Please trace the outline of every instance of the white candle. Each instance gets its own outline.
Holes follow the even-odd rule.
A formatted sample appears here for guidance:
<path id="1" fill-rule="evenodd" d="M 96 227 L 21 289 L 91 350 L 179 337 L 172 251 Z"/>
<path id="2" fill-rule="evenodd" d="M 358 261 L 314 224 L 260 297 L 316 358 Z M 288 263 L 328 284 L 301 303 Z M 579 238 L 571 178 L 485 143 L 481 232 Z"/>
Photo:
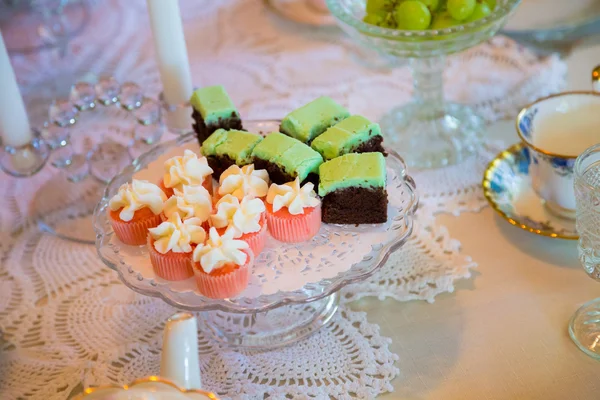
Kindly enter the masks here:
<path id="1" fill-rule="evenodd" d="M 187 51 L 178 0 L 147 0 L 155 47 L 156 56 L 163 86 L 164 97 L 167 102 L 174 105 L 188 102 L 192 94 L 193 89 Z"/>
<path id="2" fill-rule="evenodd" d="M 19 90 L 14 71 L 11 65 L 7 50 L 1 32 L 0 35 L 0 135 L 5 146 L 20 147 L 30 142 L 32 138 L 30 126 L 24 103 Z"/>

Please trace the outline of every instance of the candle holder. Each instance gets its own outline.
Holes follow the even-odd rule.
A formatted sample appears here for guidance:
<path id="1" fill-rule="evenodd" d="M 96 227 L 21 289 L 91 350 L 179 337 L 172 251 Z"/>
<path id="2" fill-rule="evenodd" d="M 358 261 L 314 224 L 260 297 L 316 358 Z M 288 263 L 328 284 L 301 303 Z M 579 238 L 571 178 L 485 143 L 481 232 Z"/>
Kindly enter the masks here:
<path id="1" fill-rule="evenodd" d="M 162 107 L 164 122 L 169 131 L 182 135 L 188 133 L 192 130 L 191 127 L 193 123 L 192 114 L 192 109 L 190 101 L 178 104 L 172 104 L 167 102 L 164 95 L 164 91 L 159 94 L 159 101 Z"/>
<path id="2" fill-rule="evenodd" d="M 27 177 L 35 174 L 41 170 L 45 165 L 50 155 L 50 149 L 48 145 L 40 136 L 40 132 L 35 129 L 32 133 L 33 139 L 29 142 L 21 146 L 16 147 L 12 146 L 4 146 L 0 155 L 0 168 L 6 173 L 15 177 Z"/>
<path id="3" fill-rule="evenodd" d="M 114 77 L 102 77 L 95 83 L 79 82 L 72 86 L 68 99 L 57 99 L 52 102 L 48 111 L 48 120 L 40 129 L 35 131 L 31 142 L 17 148 L 6 146 L 0 149 L 0 166 L 5 173 L 17 177 L 26 177 L 34 175 L 43 169 L 48 163 L 63 172 L 40 187 L 33 201 L 31 210 L 41 230 L 51 233 L 61 238 L 77 242 L 94 244 L 95 238 L 91 217 L 96 204 L 102 196 L 102 190 L 114 175 L 132 162 L 136 156 L 149 150 L 152 145 L 160 140 L 165 131 L 161 102 L 146 96 L 138 85 L 132 82 L 118 83 Z"/>

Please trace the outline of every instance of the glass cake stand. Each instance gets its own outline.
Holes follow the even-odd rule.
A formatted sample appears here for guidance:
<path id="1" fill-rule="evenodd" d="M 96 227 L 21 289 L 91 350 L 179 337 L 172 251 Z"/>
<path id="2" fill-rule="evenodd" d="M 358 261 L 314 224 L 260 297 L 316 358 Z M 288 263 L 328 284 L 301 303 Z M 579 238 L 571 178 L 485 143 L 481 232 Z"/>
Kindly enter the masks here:
<path id="1" fill-rule="evenodd" d="M 265 249 L 255 261 L 249 286 L 239 297 L 227 299 L 209 299 L 199 294 L 193 278 L 178 282 L 169 282 L 156 277 L 151 266 L 146 247 L 128 246 L 121 243 L 114 235 L 107 214 L 108 202 L 122 184 L 134 178 L 155 181 L 161 176 L 164 161 L 172 156 L 179 155 L 187 148 L 199 152 L 199 147 L 194 134 L 187 134 L 175 140 L 160 144 L 141 156 L 112 179 L 94 213 L 94 228 L 96 232 L 96 246 L 100 257 L 108 266 L 116 271 L 125 285 L 139 293 L 160 298 L 177 308 L 194 311 L 201 311 L 205 326 L 221 341 L 237 347 L 264 349 L 285 346 L 316 331 L 330 320 L 337 310 L 340 289 L 349 284 L 364 280 L 384 264 L 390 254 L 405 243 L 412 231 L 413 217 L 418 201 L 413 179 L 407 175 L 404 162 L 393 150 L 386 159 L 388 177 L 388 222 L 384 224 L 355 226 L 324 224 L 319 233 L 310 241 L 297 244 L 286 244 L 269 237 Z M 250 131 L 265 133 L 279 130 L 279 121 L 246 121 L 243 126 Z"/>
<path id="2" fill-rule="evenodd" d="M 492 37 L 504 24 L 521 0 L 497 0 L 497 6 L 489 16 L 473 22 L 438 30 L 409 31 L 383 28 L 363 22 L 366 0 L 326 0 L 328 7 L 342 29 L 357 42 L 386 54 L 402 58 L 408 58 L 413 77 L 413 100 L 408 104 L 391 110 L 383 118 L 381 122 L 382 131 L 386 133 L 386 142 L 394 149 L 405 155 L 408 165 L 423 168 L 433 168 L 457 163 L 476 150 L 481 145 L 484 126 L 482 120 L 470 106 L 445 101 L 443 91 L 443 74 L 445 66 L 445 56 L 474 46 Z"/>

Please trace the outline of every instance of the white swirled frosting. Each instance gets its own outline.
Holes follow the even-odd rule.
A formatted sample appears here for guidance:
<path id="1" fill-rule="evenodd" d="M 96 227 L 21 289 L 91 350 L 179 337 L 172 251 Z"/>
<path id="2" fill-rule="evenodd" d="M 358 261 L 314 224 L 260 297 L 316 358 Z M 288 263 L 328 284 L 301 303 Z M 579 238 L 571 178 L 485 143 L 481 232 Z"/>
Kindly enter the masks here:
<path id="1" fill-rule="evenodd" d="M 168 219 L 173 213 L 178 213 L 183 220 L 191 218 L 198 218 L 204 222 L 208 219 L 212 211 L 212 199 L 210 193 L 202 186 L 193 186 L 183 185 L 182 190 L 174 189 L 174 195 L 172 196 L 165 202 L 163 212 Z"/>
<path id="2" fill-rule="evenodd" d="M 160 188 L 156 185 L 144 180 L 134 180 L 130 183 L 126 183 L 121 185 L 116 195 L 111 198 L 109 202 L 109 208 L 113 211 L 121 210 L 118 217 L 123 221 L 131 221 L 136 211 L 146 207 L 148 208 L 156 215 L 160 214 L 163 210 L 163 204 L 166 199 L 165 195 Z"/>
<path id="3" fill-rule="evenodd" d="M 234 233 L 233 237 L 238 238 L 247 233 L 259 232 L 261 228 L 260 221 L 261 217 L 265 210 L 264 204 L 262 200 L 248 196 L 244 197 L 241 202 L 237 198 L 232 195 L 226 195 L 220 199 L 216 206 L 217 212 L 211 216 L 211 220 L 212 226 L 219 228 L 223 228 L 227 227 L 227 230 L 232 230 Z"/>
<path id="4" fill-rule="evenodd" d="M 206 158 L 202 156 L 198 157 L 193 151 L 186 149 L 183 156 L 172 157 L 164 163 L 164 167 L 165 173 L 163 179 L 164 187 L 171 188 L 175 188 L 181 190 L 183 185 L 201 185 L 206 178 L 214 172 L 210 167 Z"/>
<path id="5" fill-rule="evenodd" d="M 242 266 L 246 263 L 248 255 L 243 250 L 248 249 L 249 245 L 245 241 L 233 239 L 233 231 L 226 231 L 221 237 L 217 231 L 213 226 L 209 232 L 208 240 L 203 244 L 199 244 L 194 250 L 193 255 L 193 260 L 199 263 L 204 272 L 209 273 L 230 263 Z"/>
<path id="6" fill-rule="evenodd" d="M 149 233 L 154 240 L 154 247 L 159 253 L 164 254 L 170 251 L 177 253 L 188 253 L 192 251 L 192 245 L 204 243 L 206 236 L 206 231 L 201 227 L 202 221 L 198 218 L 191 218 L 183 221 L 178 213 L 174 213 L 168 220 L 161 223 L 158 227 L 149 229 Z"/>
<path id="7" fill-rule="evenodd" d="M 258 197 L 264 197 L 267 193 L 269 185 L 269 176 L 266 170 L 255 170 L 253 164 L 241 167 L 233 165 L 223 172 L 219 180 L 220 185 L 219 190 L 219 195 L 223 196 L 229 194 L 235 196 L 238 200 L 242 200 L 245 196 Z"/>
<path id="8" fill-rule="evenodd" d="M 287 208 L 290 214 L 295 215 L 304 214 L 304 208 L 312 208 L 318 206 L 320 202 L 313 189 L 314 185 L 310 182 L 301 187 L 299 178 L 296 178 L 293 182 L 289 182 L 282 185 L 272 184 L 268 191 L 267 198 L 267 202 L 273 206 L 273 212 L 276 212 L 283 208 Z"/>

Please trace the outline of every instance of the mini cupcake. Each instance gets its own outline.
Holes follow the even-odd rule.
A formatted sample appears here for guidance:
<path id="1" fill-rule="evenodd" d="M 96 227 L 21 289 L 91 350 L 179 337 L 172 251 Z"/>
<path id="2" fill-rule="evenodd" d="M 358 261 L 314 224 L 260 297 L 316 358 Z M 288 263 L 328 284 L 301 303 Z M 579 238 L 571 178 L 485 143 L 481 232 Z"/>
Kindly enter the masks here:
<path id="1" fill-rule="evenodd" d="M 240 167 L 236 165 L 232 165 L 221 174 L 219 181 L 220 185 L 218 191 L 218 196 L 232 195 L 241 201 L 244 197 L 249 196 L 252 198 L 263 198 L 267 195 L 269 184 L 269 176 L 267 170 L 255 170 L 253 164 Z"/>
<path id="2" fill-rule="evenodd" d="M 141 245 L 145 244 L 148 233 L 148 229 L 158 226 L 162 221 L 160 215 L 163 210 L 163 204 L 166 199 L 166 197 L 159 187 L 147 181 L 133 179 L 132 183 L 128 183 L 121 185 L 116 195 L 111 198 L 109 202 L 109 217 L 113 230 L 120 241 L 128 245 Z"/>
<path id="3" fill-rule="evenodd" d="M 301 187 L 300 181 L 297 177 L 296 180 L 282 185 L 271 184 L 267 195 L 266 210 L 267 226 L 272 236 L 276 239 L 284 242 L 295 243 L 305 241 L 310 239 L 318 233 L 321 225 L 321 204 L 313 189 L 315 185 L 308 183 Z"/>
<path id="4" fill-rule="evenodd" d="M 208 221 L 213 209 L 212 202 L 212 198 L 209 192 L 202 186 L 192 186 L 184 185 L 181 192 L 177 189 L 174 190 L 174 195 L 169 198 L 165 203 L 163 209 L 163 220 L 170 218 L 173 214 L 178 213 L 182 220 L 186 220 L 192 218 L 198 218 L 203 224 L 203 226 L 207 231 L 209 227 Z"/>
<path id="5" fill-rule="evenodd" d="M 181 192 L 184 185 L 193 186 L 204 186 L 212 194 L 212 175 L 213 171 L 209 166 L 206 158 L 202 156 L 198 157 L 193 151 L 186 149 L 183 156 L 178 156 L 171 158 L 164 163 L 164 167 L 165 173 L 160 185 L 167 197 L 173 196 L 175 188 Z"/>
<path id="6" fill-rule="evenodd" d="M 183 221 L 178 213 L 173 213 L 169 219 L 163 222 L 155 228 L 149 229 L 148 246 L 151 261 L 155 274 L 164 279 L 172 281 L 183 280 L 193 276 L 193 272 L 191 262 L 191 256 L 195 246 L 204 243 L 206 236 L 206 231 L 201 227 L 202 222 L 197 218 L 190 218 Z"/>
<path id="7" fill-rule="evenodd" d="M 253 255 L 247 243 L 233 238 L 233 231 L 229 230 L 222 235 L 222 237 L 214 227 L 209 230 L 209 237 L 205 243 L 196 247 L 192 255 L 194 273 L 199 291 L 206 297 L 218 299 L 234 297 L 242 292 L 248 285 L 253 259 Z"/>
<path id="8" fill-rule="evenodd" d="M 262 200 L 247 196 L 243 198 L 241 202 L 234 196 L 229 194 L 222 197 L 216 205 L 216 213 L 210 216 L 212 226 L 218 229 L 218 233 L 222 234 L 226 231 L 233 231 L 233 238 L 247 242 L 254 256 L 258 256 L 265 246 L 266 236 L 265 206 Z"/>

